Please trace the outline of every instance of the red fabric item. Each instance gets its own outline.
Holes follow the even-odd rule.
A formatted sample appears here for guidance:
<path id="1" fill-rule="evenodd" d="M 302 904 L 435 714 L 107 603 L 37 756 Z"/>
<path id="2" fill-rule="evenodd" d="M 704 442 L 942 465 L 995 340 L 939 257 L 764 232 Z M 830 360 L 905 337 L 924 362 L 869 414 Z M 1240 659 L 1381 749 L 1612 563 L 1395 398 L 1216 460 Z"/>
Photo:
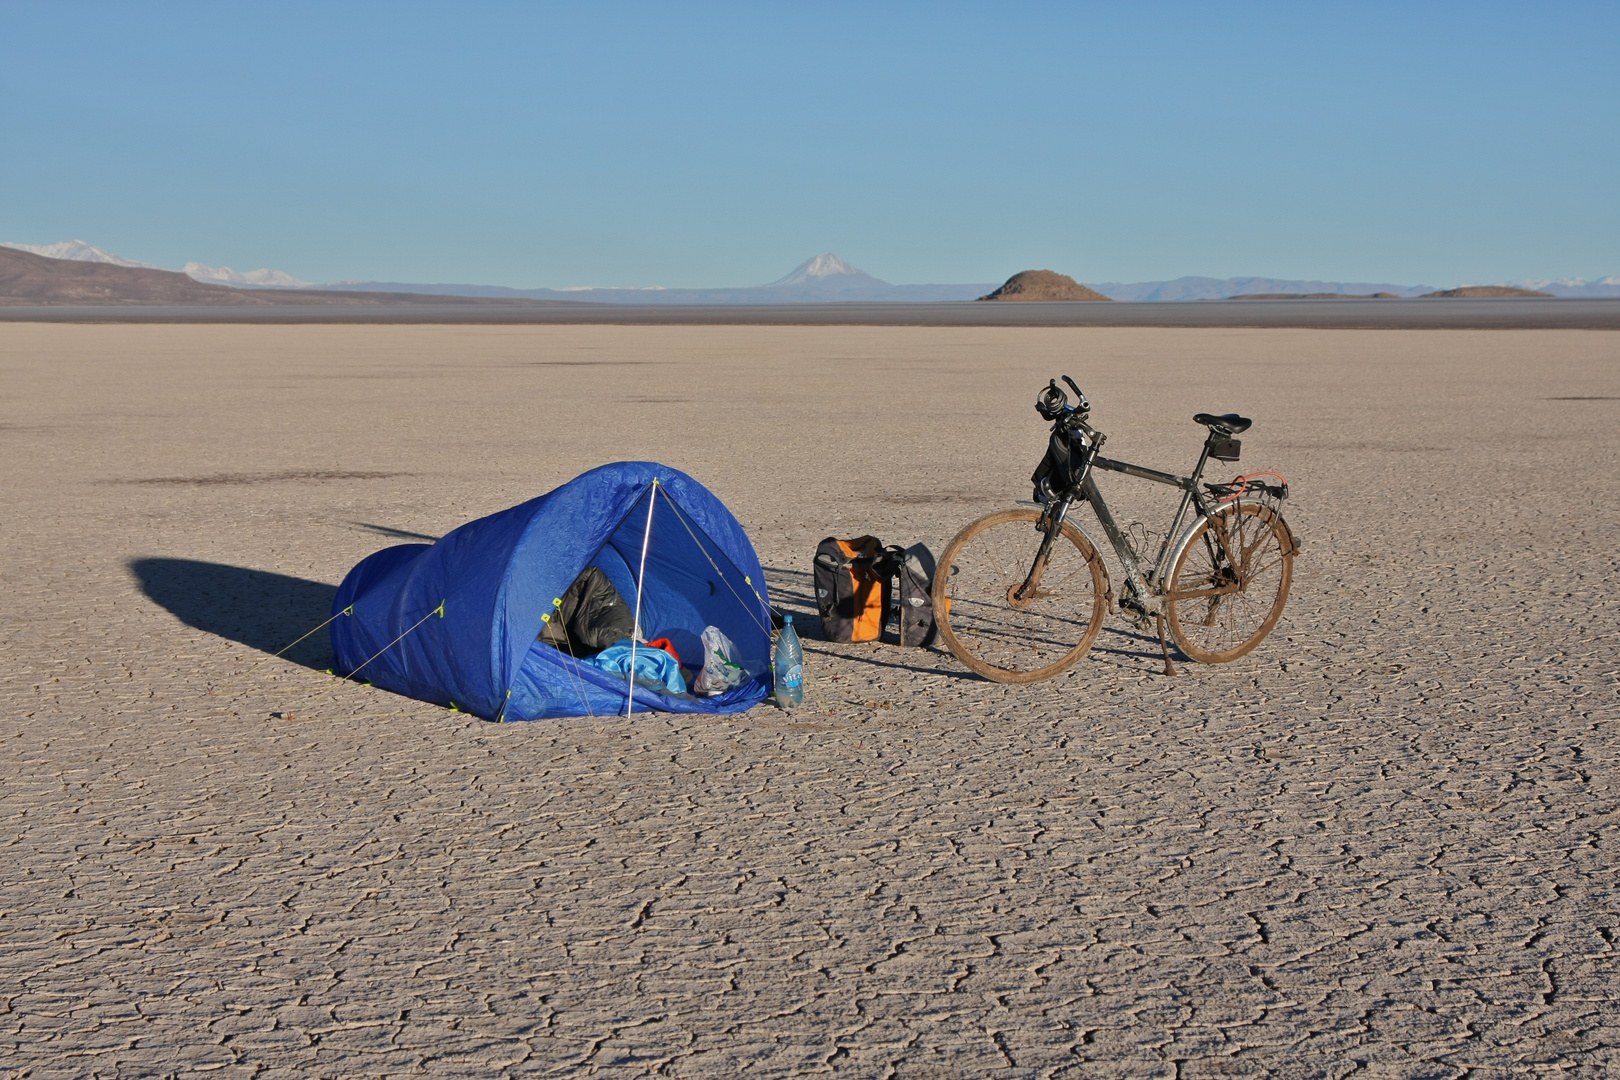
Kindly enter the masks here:
<path id="1" fill-rule="evenodd" d="M 649 647 L 662 649 L 668 653 L 680 664 L 680 657 L 669 638 L 657 638 L 644 643 Z"/>

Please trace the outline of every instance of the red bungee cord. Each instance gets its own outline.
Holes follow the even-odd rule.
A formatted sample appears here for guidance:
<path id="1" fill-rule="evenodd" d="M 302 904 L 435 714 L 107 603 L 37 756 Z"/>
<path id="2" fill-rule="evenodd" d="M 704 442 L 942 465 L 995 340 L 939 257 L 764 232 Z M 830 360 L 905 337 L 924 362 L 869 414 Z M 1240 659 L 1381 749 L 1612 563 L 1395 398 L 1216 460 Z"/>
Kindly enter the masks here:
<path id="1" fill-rule="evenodd" d="M 1251 482 L 1263 477 L 1274 477 L 1280 482 L 1280 486 L 1286 487 L 1288 481 L 1280 473 L 1266 471 L 1237 477 L 1226 486 L 1238 489 L 1216 500 L 1217 504 L 1233 501 L 1243 496 L 1249 488 Z"/>

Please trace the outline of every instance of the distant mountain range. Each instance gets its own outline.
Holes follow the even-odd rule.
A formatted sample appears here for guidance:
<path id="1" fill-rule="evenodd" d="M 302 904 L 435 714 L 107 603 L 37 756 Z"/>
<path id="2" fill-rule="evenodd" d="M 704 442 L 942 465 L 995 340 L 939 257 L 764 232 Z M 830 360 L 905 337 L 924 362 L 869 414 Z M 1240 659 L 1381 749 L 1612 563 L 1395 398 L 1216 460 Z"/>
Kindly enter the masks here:
<path id="1" fill-rule="evenodd" d="M 1001 283 L 895 285 L 874 277 L 828 252 L 807 260 L 781 279 L 760 286 L 704 289 L 648 288 L 594 288 L 524 289 L 477 284 L 356 281 L 310 284 L 282 271 L 265 268 L 245 272 L 188 261 L 181 272 L 198 283 L 248 289 L 328 291 L 515 300 L 554 300 L 625 304 L 781 304 L 827 302 L 914 302 L 974 300 L 995 290 Z M 1437 291 L 1435 286 L 1240 277 L 1233 278 L 1183 277 L 1171 281 L 1083 283 L 1117 301 L 1165 302 L 1222 299 L 1238 296 L 1293 294 L 1367 295 L 1381 293 L 1410 298 Z M 124 258 L 78 239 L 49 245 L 0 243 L 7 247 L 50 258 L 152 270 L 164 269 L 152 264 Z M 1544 291 L 1560 297 L 1620 297 L 1620 275 L 1594 280 L 1577 278 L 1533 279 L 1488 283 Z"/>
<path id="2" fill-rule="evenodd" d="M 332 286 L 355 291 L 402 291 L 448 295 L 578 301 L 625 304 L 774 304 L 828 302 L 913 302 L 974 300 L 998 287 L 1000 283 L 896 285 L 877 279 L 827 252 L 805 261 L 781 279 L 761 286 L 699 289 L 653 288 L 635 289 L 615 288 L 515 289 L 495 286 L 347 281 Z"/>
<path id="3" fill-rule="evenodd" d="M 211 267 L 198 262 L 187 262 L 180 272 L 200 283 L 256 288 L 308 288 L 313 286 L 281 271 L 267 269 L 239 272 L 227 267 Z M 153 264 L 124 258 L 81 240 L 71 240 L 47 245 L 33 245 L 0 241 L 0 246 L 56 259 L 113 265 L 131 268 L 158 270 L 167 269 Z"/>
<path id="4" fill-rule="evenodd" d="M 1620 276 L 1610 276 L 1591 281 L 1579 278 L 1548 279 L 1544 278 L 1523 279 L 1495 284 L 1503 284 L 1513 287 L 1544 291 L 1562 297 L 1606 298 L 1620 296 Z"/>
<path id="5" fill-rule="evenodd" d="M 229 267 L 211 267 L 195 261 L 184 264 L 181 272 L 199 282 L 245 288 L 289 288 L 294 289 L 319 288 L 281 271 L 269 269 L 261 269 L 244 272 L 235 271 Z"/>
<path id="6" fill-rule="evenodd" d="M 371 291 L 352 292 L 324 289 L 243 289 L 200 282 L 183 273 L 140 265 L 124 265 L 101 258 L 62 259 L 0 244 L 0 307 L 47 305 L 78 306 L 216 306 L 339 305 L 358 306 L 415 305 L 426 303 L 483 306 L 511 305 L 513 301 L 455 296 L 428 296 Z M 531 302 L 517 301 L 518 306 L 533 306 Z"/>
<path id="7" fill-rule="evenodd" d="M 1387 293 L 1402 297 L 1414 297 L 1435 291 L 1437 287 L 1425 285 L 1410 286 L 1386 283 L 1351 283 L 1246 277 L 1219 279 L 1204 277 L 1183 277 L 1171 281 L 1130 283 L 1109 282 L 1093 284 L 1089 286 L 1118 301 L 1166 302 L 1217 299 L 1256 294 L 1320 294 L 1365 296 L 1377 293 Z"/>

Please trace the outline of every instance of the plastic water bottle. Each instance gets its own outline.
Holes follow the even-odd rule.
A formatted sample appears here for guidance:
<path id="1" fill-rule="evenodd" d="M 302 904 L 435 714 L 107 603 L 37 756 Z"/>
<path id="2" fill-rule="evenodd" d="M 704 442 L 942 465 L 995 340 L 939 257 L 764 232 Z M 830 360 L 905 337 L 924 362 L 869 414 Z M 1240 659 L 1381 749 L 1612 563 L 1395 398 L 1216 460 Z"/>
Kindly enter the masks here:
<path id="1" fill-rule="evenodd" d="M 774 697 L 779 706 L 787 710 L 803 703 L 803 657 L 802 646 L 794 628 L 792 614 L 784 615 L 784 626 L 775 647 L 774 660 Z"/>

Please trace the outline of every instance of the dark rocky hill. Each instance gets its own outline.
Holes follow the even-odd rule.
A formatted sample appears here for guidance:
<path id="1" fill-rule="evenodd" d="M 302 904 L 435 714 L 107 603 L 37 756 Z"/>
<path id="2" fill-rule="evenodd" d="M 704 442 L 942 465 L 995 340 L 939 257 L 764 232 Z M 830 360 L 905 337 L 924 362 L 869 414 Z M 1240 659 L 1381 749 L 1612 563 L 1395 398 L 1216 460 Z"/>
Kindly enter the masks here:
<path id="1" fill-rule="evenodd" d="M 978 299 L 988 301 L 1109 301 L 1110 297 L 1078 283 L 1070 277 L 1048 270 L 1030 270 L 1015 274 L 993 292 Z"/>

